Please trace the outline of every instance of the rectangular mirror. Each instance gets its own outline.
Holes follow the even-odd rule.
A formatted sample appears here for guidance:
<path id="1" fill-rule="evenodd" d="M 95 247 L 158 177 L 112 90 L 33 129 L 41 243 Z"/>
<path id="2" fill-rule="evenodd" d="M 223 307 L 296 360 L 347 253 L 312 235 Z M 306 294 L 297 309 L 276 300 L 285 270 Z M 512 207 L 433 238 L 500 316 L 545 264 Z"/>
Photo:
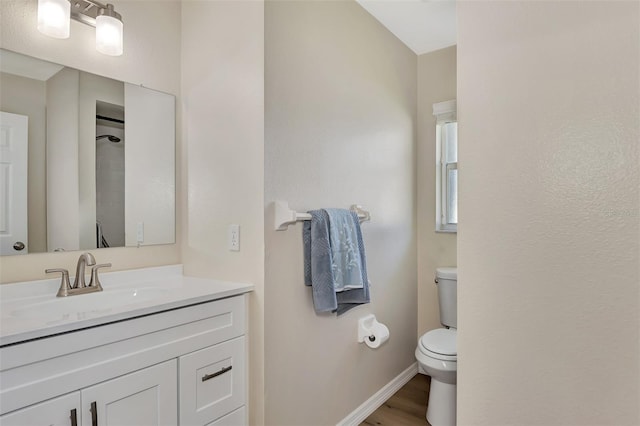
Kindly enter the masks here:
<path id="1" fill-rule="evenodd" d="M 8 255 L 60 251 L 87 250 L 95 248 L 168 244 L 175 243 L 175 96 L 0 49 L 0 255 Z"/>

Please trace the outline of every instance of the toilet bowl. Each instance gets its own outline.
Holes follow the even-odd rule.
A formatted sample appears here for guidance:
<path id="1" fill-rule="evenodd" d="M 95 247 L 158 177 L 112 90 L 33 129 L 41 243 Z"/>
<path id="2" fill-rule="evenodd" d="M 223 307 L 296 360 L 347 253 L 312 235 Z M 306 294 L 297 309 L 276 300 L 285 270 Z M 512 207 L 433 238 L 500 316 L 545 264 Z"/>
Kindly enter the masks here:
<path id="1" fill-rule="evenodd" d="M 431 382 L 426 417 L 432 426 L 455 426 L 456 422 L 457 353 L 456 348 L 456 330 L 441 328 L 425 333 L 421 338 L 415 352 L 416 358 L 427 375 L 431 376 Z"/>
<path id="2" fill-rule="evenodd" d="M 431 378 L 431 382 L 426 417 L 432 426 L 456 426 L 457 350 L 456 340 L 457 330 L 457 268 L 453 267 L 436 268 L 436 280 L 441 324 L 446 327 L 429 331 L 420 338 L 415 352 L 415 356 L 421 367 Z"/>

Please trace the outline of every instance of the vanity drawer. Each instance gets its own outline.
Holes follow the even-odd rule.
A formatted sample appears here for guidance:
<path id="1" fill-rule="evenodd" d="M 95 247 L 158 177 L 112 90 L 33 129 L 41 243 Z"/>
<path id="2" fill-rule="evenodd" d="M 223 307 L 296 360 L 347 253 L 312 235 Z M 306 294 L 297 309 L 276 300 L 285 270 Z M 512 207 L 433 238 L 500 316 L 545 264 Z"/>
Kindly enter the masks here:
<path id="1" fill-rule="evenodd" d="M 240 337 L 179 357 L 180 417 L 180 426 L 205 425 L 237 409 L 245 404 L 245 337 Z"/>
<path id="2" fill-rule="evenodd" d="M 246 409 L 243 405 L 242 407 L 236 410 L 213 422 L 206 425 L 207 426 L 243 426 L 247 424 L 246 415 Z"/>

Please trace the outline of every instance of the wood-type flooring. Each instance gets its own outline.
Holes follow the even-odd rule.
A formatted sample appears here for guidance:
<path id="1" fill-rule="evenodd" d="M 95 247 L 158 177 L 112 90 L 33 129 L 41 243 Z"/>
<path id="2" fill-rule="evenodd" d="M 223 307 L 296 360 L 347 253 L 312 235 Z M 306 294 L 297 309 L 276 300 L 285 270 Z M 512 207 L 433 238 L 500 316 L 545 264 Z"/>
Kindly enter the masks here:
<path id="1" fill-rule="evenodd" d="M 430 426 L 426 419 L 426 411 L 429 391 L 430 377 L 422 374 L 418 374 L 406 384 L 391 397 L 379 408 L 360 424 L 360 426 Z"/>

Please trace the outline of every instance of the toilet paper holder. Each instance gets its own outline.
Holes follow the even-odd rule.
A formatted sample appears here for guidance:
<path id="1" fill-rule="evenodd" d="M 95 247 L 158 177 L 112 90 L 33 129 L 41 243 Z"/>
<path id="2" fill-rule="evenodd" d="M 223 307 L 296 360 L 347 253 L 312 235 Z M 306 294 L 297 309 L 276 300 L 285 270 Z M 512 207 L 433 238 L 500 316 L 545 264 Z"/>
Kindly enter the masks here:
<path id="1" fill-rule="evenodd" d="M 367 339 L 371 342 L 374 342 L 376 339 L 375 335 L 373 334 L 371 330 L 374 324 L 378 323 L 377 322 L 375 315 L 371 314 L 361 318 L 358 322 L 358 342 L 361 343 Z"/>

